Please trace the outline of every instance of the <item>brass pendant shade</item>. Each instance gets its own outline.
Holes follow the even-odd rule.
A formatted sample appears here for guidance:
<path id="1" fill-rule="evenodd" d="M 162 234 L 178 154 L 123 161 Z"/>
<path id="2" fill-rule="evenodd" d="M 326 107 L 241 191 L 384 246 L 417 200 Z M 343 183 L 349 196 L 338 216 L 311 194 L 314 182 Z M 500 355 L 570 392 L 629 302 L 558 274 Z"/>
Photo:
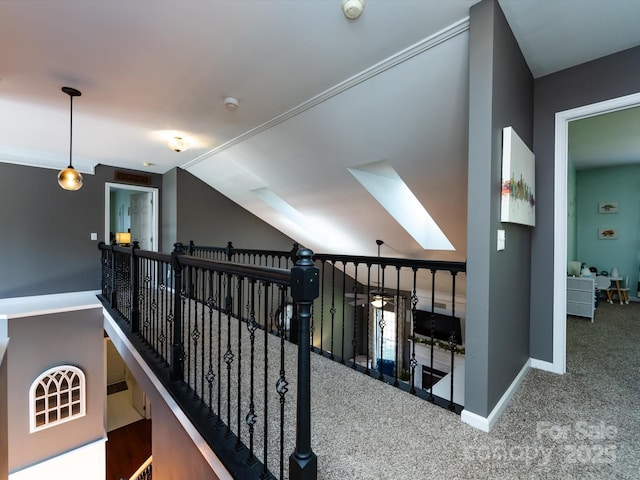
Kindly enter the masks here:
<path id="1" fill-rule="evenodd" d="M 62 87 L 62 91 L 70 96 L 70 136 L 69 159 L 69 166 L 58 173 L 58 183 L 63 189 L 73 191 L 78 190 L 82 187 L 83 183 L 82 175 L 77 170 L 73 168 L 72 161 L 72 138 L 73 130 L 72 132 L 73 124 L 73 96 L 81 96 L 81 92 L 71 87 Z"/>

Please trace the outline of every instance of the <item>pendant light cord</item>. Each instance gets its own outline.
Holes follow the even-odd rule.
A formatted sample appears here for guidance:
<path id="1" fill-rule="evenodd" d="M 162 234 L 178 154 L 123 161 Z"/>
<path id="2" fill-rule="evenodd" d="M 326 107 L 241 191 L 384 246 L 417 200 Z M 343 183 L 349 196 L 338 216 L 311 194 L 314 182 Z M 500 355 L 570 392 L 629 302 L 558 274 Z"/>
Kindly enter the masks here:
<path id="1" fill-rule="evenodd" d="M 69 149 L 70 157 L 69 168 L 73 168 L 72 163 L 72 145 L 73 127 L 72 129 L 73 123 L 73 95 L 69 95 L 70 99 L 70 145 Z"/>

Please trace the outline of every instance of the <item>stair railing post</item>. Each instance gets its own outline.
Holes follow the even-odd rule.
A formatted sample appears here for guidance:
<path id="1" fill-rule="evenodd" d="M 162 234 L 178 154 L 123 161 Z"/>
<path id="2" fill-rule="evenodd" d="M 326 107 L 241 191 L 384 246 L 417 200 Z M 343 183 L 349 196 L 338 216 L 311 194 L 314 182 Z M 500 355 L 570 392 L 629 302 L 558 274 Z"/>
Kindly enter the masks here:
<path id="1" fill-rule="evenodd" d="M 182 280 L 182 267 L 179 258 L 183 251 L 183 247 L 181 243 L 175 243 L 174 250 L 171 255 L 171 264 L 174 277 L 174 296 L 173 327 L 173 340 L 171 356 L 171 366 L 170 379 L 173 381 L 180 381 L 184 379 L 184 372 L 183 365 L 184 361 L 182 347 L 183 349 L 182 334 L 182 297 L 183 293 Z"/>
<path id="2" fill-rule="evenodd" d="M 235 254 L 234 248 L 231 241 L 229 241 L 227 245 L 226 250 L 227 261 L 233 261 L 233 258 Z"/>
<path id="3" fill-rule="evenodd" d="M 296 445 L 295 450 L 289 458 L 289 472 L 291 480 L 315 480 L 317 476 L 317 458 L 311 447 L 311 425 L 310 398 L 311 394 L 310 381 L 310 322 L 312 302 L 319 296 L 319 271 L 312 260 L 313 252 L 308 249 L 302 249 L 297 254 L 298 260 L 291 271 L 291 289 L 294 305 L 294 313 L 298 321 L 298 341 L 297 404 Z"/>
<path id="4" fill-rule="evenodd" d="M 131 300 L 132 304 L 131 317 L 131 333 L 139 333 L 140 318 L 139 299 L 139 259 L 136 252 L 139 248 L 139 241 L 134 241 L 131 246 L 131 264 L 130 271 L 131 276 L 130 283 L 132 287 L 132 296 Z"/>

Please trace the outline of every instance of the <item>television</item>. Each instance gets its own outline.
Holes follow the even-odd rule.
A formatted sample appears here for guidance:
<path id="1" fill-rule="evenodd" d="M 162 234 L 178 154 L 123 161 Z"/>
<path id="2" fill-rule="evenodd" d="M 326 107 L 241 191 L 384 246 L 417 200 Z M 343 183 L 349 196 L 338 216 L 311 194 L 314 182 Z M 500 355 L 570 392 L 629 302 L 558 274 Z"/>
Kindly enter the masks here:
<path id="1" fill-rule="evenodd" d="M 438 313 L 432 313 L 428 311 L 415 310 L 415 334 L 431 338 L 432 314 L 434 321 L 434 332 L 433 337 L 444 342 L 448 342 L 452 331 L 455 333 L 456 343 L 461 344 L 463 343 L 460 318 Z"/>

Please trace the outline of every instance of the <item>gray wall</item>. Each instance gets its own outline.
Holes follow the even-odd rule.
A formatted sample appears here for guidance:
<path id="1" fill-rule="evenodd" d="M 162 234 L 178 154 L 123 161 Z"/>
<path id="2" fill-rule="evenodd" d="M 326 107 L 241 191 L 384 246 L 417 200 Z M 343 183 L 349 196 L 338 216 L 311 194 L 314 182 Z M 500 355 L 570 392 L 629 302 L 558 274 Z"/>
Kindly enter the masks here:
<path id="1" fill-rule="evenodd" d="M 266 249 L 290 251 L 295 240 L 293 240 L 221 194 L 202 181 L 185 170 L 177 169 L 177 185 L 176 232 L 178 241 L 185 242 L 192 240 L 198 245 L 219 246 L 225 246 L 230 240 L 236 248 L 247 249 Z"/>
<path id="2" fill-rule="evenodd" d="M 84 174 L 84 186 L 78 191 L 65 191 L 59 187 L 55 170 L 0 163 L 0 223 L 2 230 L 0 237 L 0 298 L 5 298 L 100 289 L 98 241 L 90 241 L 90 233 L 98 232 L 98 239 L 104 239 L 105 207 L 105 182 L 114 182 L 114 167 L 96 166 L 95 175 Z M 160 187 L 161 176 L 152 174 L 153 187 Z"/>
<path id="3" fill-rule="evenodd" d="M 104 437 L 104 417 L 106 394 L 102 307 L 83 310 L 37 316 L 13 318 L 8 321 L 8 332 L 11 339 L 8 350 L 8 383 L 11 387 L 7 394 L 7 400 L 12 409 L 7 424 L 9 439 L 9 471 L 13 472 L 100 439 Z M 68 364 L 79 367 L 86 376 L 86 416 L 33 433 L 29 433 L 29 390 L 32 383 L 39 375 L 50 368 L 62 364 Z"/>
<path id="4" fill-rule="evenodd" d="M 178 220 L 177 215 L 177 175 L 178 169 L 174 168 L 162 176 L 162 196 L 161 198 L 162 212 L 161 222 L 162 228 L 160 232 L 161 246 L 160 251 L 169 252 L 173 251 L 173 245 L 178 241 L 177 230 L 177 224 Z"/>
<path id="5" fill-rule="evenodd" d="M 555 113 L 631 94 L 640 91 L 640 46 L 616 54 L 537 79 L 534 83 L 534 150 L 536 157 L 536 173 L 537 225 L 533 232 L 532 245 L 532 264 L 531 281 L 536 287 L 531 293 L 531 357 L 551 362 L 553 358 L 553 273 L 554 232 L 553 222 L 555 161 L 554 156 L 555 130 Z"/>
<path id="6" fill-rule="evenodd" d="M 6 350 L 8 343 L 8 339 L 4 338 L 0 338 L 0 427 L 0 480 L 6 480 L 8 477 L 8 428 L 6 428 L 8 421 L 7 383 L 8 375 L 8 362 L 6 354 Z"/>
<path id="7" fill-rule="evenodd" d="M 533 80 L 515 40 L 496 1 L 486 0 L 470 8 L 470 90 L 468 226 L 466 353 L 465 409 L 484 417 L 488 415 L 529 358 L 529 308 L 531 227 L 500 222 L 502 127 L 512 126 L 525 143 L 532 147 Z M 496 251 L 497 229 L 506 229 L 506 250 Z"/>
<path id="8" fill-rule="evenodd" d="M 152 436 L 153 478 L 157 480 L 190 479 L 204 479 L 217 480 L 217 477 L 203 457 L 198 448 L 187 434 L 158 390 L 153 380 L 147 375 L 138 361 L 127 348 L 121 338 L 122 333 L 118 334 L 119 328 L 114 326 L 109 322 L 105 320 L 105 329 L 119 353 L 142 389 L 149 398 L 151 404 L 152 420 Z"/>

